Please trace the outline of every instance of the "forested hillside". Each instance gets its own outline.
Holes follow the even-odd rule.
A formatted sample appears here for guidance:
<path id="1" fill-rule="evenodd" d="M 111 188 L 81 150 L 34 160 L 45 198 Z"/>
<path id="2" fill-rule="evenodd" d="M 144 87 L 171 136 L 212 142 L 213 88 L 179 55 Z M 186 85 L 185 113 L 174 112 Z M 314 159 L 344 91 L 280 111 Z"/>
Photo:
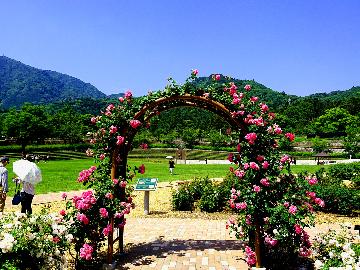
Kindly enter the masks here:
<path id="1" fill-rule="evenodd" d="M 90 84 L 73 77 L 53 71 L 46 70 L 42 70 L 29 66 L 17 61 L 4 56 L 0 56 L 0 108 L 9 108 L 13 106 L 20 107 L 23 103 L 28 102 L 35 104 L 46 104 L 67 99 L 76 99 L 84 97 L 99 98 L 105 97 L 106 95 Z"/>

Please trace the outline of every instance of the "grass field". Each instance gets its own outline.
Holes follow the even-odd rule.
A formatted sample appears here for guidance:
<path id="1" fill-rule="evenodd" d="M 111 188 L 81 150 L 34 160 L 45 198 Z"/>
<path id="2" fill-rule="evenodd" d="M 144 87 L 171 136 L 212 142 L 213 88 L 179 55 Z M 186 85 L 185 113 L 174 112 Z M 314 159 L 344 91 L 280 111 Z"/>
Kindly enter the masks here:
<path id="1" fill-rule="evenodd" d="M 73 159 L 71 160 L 56 160 L 45 163 L 45 162 L 38 163 L 38 165 L 42 171 L 43 181 L 36 186 L 36 193 L 40 194 L 52 192 L 56 192 L 85 189 L 83 185 L 77 182 L 77 178 L 80 171 L 87 169 L 94 164 L 93 159 Z M 195 177 L 203 177 L 207 176 L 211 178 L 223 178 L 229 171 L 229 165 L 215 165 L 211 164 L 193 165 L 188 165 L 180 164 L 176 165 L 173 175 L 170 175 L 168 168 L 168 161 L 164 159 L 164 160 L 129 158 L 129 165 L 133 167 L 143 164 L 145 165 L 146 170 L 144 175 L 137 174 L 135 179 L 142 177 L 158 177 L 160 182 L 167 182 L 183 180 L 189 180 Z M 313 173 L 322 167 L 319 166 L 295 165 L 297 166 L 292 166 L 293 173 L 298 173 L 302 171 L 306 171 Z M 10 173 L 8 178 L 10 179 L 15 176 L 12 172 L 12 163 L 7 166 Z M 10 193 L 12 196 L 15 185 L 9 181 Z"/>

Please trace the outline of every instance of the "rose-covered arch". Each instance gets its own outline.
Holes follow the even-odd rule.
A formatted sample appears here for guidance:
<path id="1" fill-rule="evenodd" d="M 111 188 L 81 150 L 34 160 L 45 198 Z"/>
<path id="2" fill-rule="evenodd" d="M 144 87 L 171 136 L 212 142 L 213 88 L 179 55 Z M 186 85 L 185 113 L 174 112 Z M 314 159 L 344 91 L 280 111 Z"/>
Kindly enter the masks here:
<path id="1" fill-rule="evenodd" d="M 291 255 L 309 256 L 310 242 L 304 228 L 312 223 L 312 202 L 323 206 L 323 201 L 310 192 L 309 186 L 316 183 L 316 178 L 298 179 L 291 174 L 290 169 L 289 157 L 280 153 L 277 147 L 279 140 L 294 140 L 294 134 L 284 133 L 275 122 L 275 117 L 266 104 L 260 102 L 258 97 L 252 95 L 251 86 L 248 82 L 233 83 L 229 77 L 214 75 L 208 80 L 200 80 L 196 78 L 197 73 L 195 69 L 184 84 L 180 85 L 170 79 L 167 87 L 162 91 L 151 93 L 141 98 L 133 98 L 131 92 L 127 92 L 124 98 L 119 98 L 116 104 L 110 104 L 102 114 L 91 119 L 95 127 L 91 141 L 94 147 L 87 153 L 95 157 L 98 166 L 82 171 L 78 180 L 93 190 L 88 192 L 68 203 L 68 213 L 64 216 L 75 219 L 73 230 L 76 237 L 76 248 L 79 252 L 79 260 L 86 261 L 96 257 L 100 242 L 108 238 L 108 260 L 111 264 L 114 244 L 113 235 L 114 228 L 119 228 L 120 234 L 118 240 L 122 251 L 123 229 L 126 222 L 125 215 L 130 212 L 132 201 L 127 184 L 134 176 L 134 172 L 127 164 L 127 156 L 132 147 L 133 138 L 140 128 L 146 126 L 151 118 L 163 111 L 182 106 L 193 106 L 208 110 L 220 116 L 239 132 L 239 142 L 235 150 L 237 154 L 228 157 L 236 165 L 229 170 L 233 173 L 233 187 L 229 194 L 229 206 L 240 214 L 238 219 L 230 218 L 226 226 L 235 232 L 237 237 L 249 240 L 249 244 L 245 250 L 248 264 L 257 266 L 270 265 L 269 259 L 275 251 L 281 253 L 285 247 L 291 250 Z"/>

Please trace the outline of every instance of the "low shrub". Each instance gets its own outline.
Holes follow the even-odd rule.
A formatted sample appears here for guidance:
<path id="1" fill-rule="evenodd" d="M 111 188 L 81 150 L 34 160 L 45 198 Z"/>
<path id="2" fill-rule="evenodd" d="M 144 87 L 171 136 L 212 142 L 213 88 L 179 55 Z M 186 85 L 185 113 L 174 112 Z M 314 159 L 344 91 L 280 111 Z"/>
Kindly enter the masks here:
<path id="1" fill-rule="evenodd" d="M 220 195 L 221 195 L 217 184 L 216 183 L 212 183 L 209 185 L 205 186 L 201 197 L 199 201 L 198 206 L 199 207 L 201 211 L 210 212 L 215 212 L 221 210 L 221 203 L 222 199 Z"/>
<path id="2" fill-rule="evenodd" d="M 328 173 L 329 177 L 344 180 L 352 180 L 352 178 L 356 178 L 355 177 L 360 175 L 360 162 L 352 162 L 354 163 L 340 164 L 336 164 L 330 167 L 328 171 Z"/>
<path id="3" fill-rule="evenodd" d="M 172 206 L 174 210 L 181 211 L 192 211 L 194 206 L 194 202 L 193 195 L 190 191 L 189 186 L 188 184 L 184 184 L 180 186 L 178 190 L 174 191 L 172 194 Z"/>
<path id="4" fill-rule="evenodd" d="M 194 202 L 196 205 L 201 211 L 210 212 L 222 211 L 227 204 L 230 195 L 230 191 L 234 184 L 235 179 L 231 177 L 227 177 L 221 182 L 213 181 L 206 177 L 204 178 L 197 178 L 180 186 L 178 190 L 174 191 L 172 195 L 172 205 L 174 210 L 183 211 L 187 211 L 191 210 L 195 207 Z"/>
<path id="5" fill-rule="evenodd" d="M 316 195 L 324 200 L 325 204 L 324 208 L 318 209 L 327 212 L 339 214 L 350 215 L 360 210 L 360 195 L 358 190 L 353 189 L 349 188 L 343 184 L 338 184 L 334 183 L 329 185 L 319 185 L 313 188 L 313 191 L 316 192 Z"/>

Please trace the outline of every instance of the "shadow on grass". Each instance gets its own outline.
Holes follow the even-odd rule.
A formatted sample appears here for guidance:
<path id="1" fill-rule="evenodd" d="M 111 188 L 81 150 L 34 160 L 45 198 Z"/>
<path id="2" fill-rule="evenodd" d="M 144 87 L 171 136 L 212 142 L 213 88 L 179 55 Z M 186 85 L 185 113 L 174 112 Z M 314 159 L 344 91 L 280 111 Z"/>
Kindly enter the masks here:
<path id="1" fill-rule="evenodd" d="M 130 243 L 125 247 L 125 253 L 115 255 L 115 259 L 117 263 L 116 269 L 127 270 L 137 266 L 142 269 L 141 266 L 151 265 L 159 259 L 163 259 L 170 255 L 174 255 L 178 257 L 184 257 L 191 251 L 202 251 L 212 249 L 218 251 L 239 251 L 239 256 L 235 257 L 239 264 L 246 266 L 245 258 L 242 254 L 242 250 L 244 246 L 244 242 L 237 240 L 191 240 L 193 239 L 185 240 L 175 240 L 165 241 L 161 235 L 157 240 L 146 243 L 145 242 L 136 244 Z M 155 265 L 154 269 L 158 269 Z"/>

